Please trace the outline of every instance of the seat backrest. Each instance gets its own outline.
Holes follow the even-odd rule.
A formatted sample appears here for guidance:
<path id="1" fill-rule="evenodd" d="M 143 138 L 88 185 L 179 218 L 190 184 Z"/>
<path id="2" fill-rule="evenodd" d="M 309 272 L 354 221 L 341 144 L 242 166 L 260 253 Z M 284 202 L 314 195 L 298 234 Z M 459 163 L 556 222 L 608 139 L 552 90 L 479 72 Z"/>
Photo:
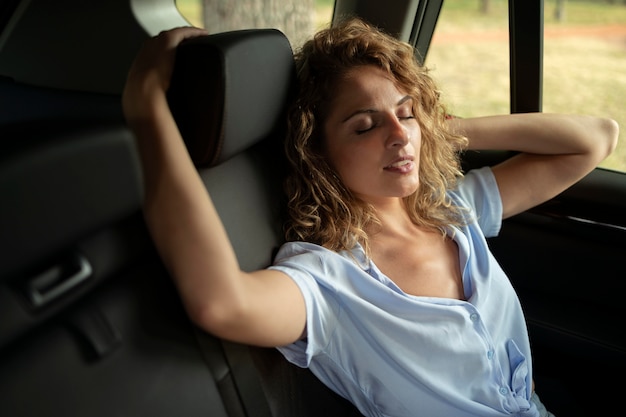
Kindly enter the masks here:
<path id="1" fill-rule="evenodd" d="M 290 45 L 282 33 L 275 29 L 237 31 L 190 39 L 179 46 L 168 99 L 169 104 L 193 160 L 196 164 L 226 227 L 242 268 L 247 270 L 263 268 L 271 264 L 272 252 L 282 241 L 280 206 L 282 199 L 281 182 L 285 167 L 281 139 L 285 124 L 285 109 L 294 81 L 294 64 Z"/>
<path id="2" fill-rule="evenodd" d="M 283 146 L 286 121 L 286 107 L 295 87 L 295 70 L 292 51 L 288 40 L 281 32 L 271 29 L 253 29 L 190 39 L 179 46 L 169 96 L 170 106 L 189 151 L 212 198 L 231 240 L 241 266 L 245 271 L 270 266 L 273 255 L 283 241 L 283 180 L 286 167 Z M 254 363 L 254 368 L 237 373 L 238 364 L 230 363 L 241 392 L 243 384 L 250 392 L 250 385 L 260 381 L 256 391 L 269 405 L 274 416 L 301 417 L 326 415 L 339 416 L 360 416 L 352 405 L 326 388 L 308 371 L 290 364 L 274 349 L 250 348 L 223 342 L 226 355 Z"/>

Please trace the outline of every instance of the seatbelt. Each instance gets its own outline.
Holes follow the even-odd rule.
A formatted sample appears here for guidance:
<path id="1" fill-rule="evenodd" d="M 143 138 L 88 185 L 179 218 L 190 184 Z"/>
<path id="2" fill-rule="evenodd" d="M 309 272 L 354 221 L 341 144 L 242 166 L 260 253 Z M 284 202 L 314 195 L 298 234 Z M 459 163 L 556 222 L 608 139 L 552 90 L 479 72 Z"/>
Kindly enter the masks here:
<path id="1" fill-rule="evenodd" d="M 258 374 L 258 370 L 252 358 L 249 346 L 225 341 L 222 341 L 224 352 L 234 377 L 239 392 L 242 398 L 246 411 L 248 417 L 272 417 L 272 415 L 265 391 Z"/>
<path id="2" fill-rule="evenodd" d="M 192 324 L 196 338 L 198 342 L 205 361 L 218 381 L 223 382 L 229 379 L 234 387 L 240 403 L 244 408 L 234 409 L 234 404 L 225 397 L 224 402 L 231 416 L 260 417 L 273 417 L 255 365 L 250 354 L 248 346 L 216 339 Z M 217 359 L 218 355 L 224 357 L 227 367 Z M 222 396 L 229 396 L 228 392 L 222 392 Z M 217 384 L 222 388 L 226 388 L 221 384 Z"/>

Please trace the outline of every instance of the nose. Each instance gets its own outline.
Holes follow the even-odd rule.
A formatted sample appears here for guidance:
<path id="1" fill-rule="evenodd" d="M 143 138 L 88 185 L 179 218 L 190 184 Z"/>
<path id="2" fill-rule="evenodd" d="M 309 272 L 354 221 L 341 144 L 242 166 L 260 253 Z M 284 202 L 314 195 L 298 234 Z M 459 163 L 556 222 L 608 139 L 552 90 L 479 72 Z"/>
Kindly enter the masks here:
<path id="1" fill-rule="evenodd" d="M 389 117 L 389 121 L 388 124 L 389 128 L 387 138 L 387 146 L 392 147 L 402 147 L 409 143 L 410 137 L 410 131 L 402 122 L 397 116 L 394 115 Z"/>

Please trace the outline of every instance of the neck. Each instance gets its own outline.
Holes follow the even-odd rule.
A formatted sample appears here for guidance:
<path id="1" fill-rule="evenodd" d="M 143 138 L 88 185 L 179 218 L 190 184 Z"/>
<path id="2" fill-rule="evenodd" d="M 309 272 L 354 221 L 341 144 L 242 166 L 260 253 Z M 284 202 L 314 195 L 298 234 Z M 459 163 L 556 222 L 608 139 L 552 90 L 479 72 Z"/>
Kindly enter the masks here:
<path id="1" fill-rule="evenodd" d="M 400 233 L 408 231 L 416 227 L 416 226 L 411 220 L 406 208 L 404 201 L 401 199 L 390 199 L 373 205 L 376 211 L 376 214 L 380 222 L 380 226 L 375 226 L 375 230 L 368 231 L 368 233 L 375 234 Z"/>

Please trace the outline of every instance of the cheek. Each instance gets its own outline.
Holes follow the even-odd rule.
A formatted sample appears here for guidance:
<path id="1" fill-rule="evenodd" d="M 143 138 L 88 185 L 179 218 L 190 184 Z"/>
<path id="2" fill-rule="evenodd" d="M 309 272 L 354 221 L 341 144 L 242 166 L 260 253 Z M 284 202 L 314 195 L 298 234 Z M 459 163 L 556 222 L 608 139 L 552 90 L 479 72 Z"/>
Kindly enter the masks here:
<path id="1" fill-rule="evenodd" d="M 339 173 L 343 166 L 347 163 L 350 158 L 349 152 L 346 152 L 345 146 L 342 146 L 342 138 L 335 132 L 329 131 L 327 128 L 321 143 L 323 145 L 321 150 L 331 168 Z"/>
<path id="2" fill-rule="evenodd" d="M 338 174 L 340 178 L 345 179 L 346 175 L 352 171 L 353 164 L 355 159 L 353 154 L 349 152 L 343 152 L 342 150 L 335 148 L 331 149 L 328 149 L 326 154 L 330 166 Z"/>
<path id="3" fill-rule="evenodd" d="M 422 132 L 417 121 L 415 125 L 412 129 L 410 138 L 411 144 L 414 148 L 417 154 L 419 154 L 420 148 L 421 150 L 422 140 Z"/>
<path id="4" fill-rule="evenodd" d="M 362 159 L 358 150 L 353 147 L 338 146 L 336 143 L 325 147 L 325 154 L 329 165 L 345 185 L 350 189 L 355 177 L 362 171 L 359 167 L 360 162 Z"/>

